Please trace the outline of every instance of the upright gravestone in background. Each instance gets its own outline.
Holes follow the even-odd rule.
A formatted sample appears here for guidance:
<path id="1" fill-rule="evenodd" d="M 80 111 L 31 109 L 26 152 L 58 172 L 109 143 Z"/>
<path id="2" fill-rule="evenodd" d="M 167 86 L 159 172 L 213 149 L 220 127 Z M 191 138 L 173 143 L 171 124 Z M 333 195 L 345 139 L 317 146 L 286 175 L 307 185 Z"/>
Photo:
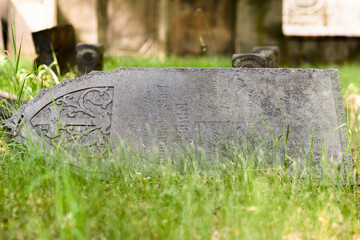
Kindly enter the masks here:
<path id="1" fill-rule="evenodd" d="M 257 46 L 253 48 L 253 53 L 262 54 L 264 54 L 266 59 L 267 65 L 267 67 L 273 68 L 277 68 L 278 67 L 279 57 L 279 48 L 276 46 Z"/>
<path id="2" fill-rule="evenodd" d="M 61 141 L 77 141 L 90 148 L 96 146 L 104 149 L 105 144 L 110 141 L 114 146 L 120 139 L 131 145 L 148 149 L 157 144 L 161 152 L 174 147 L 177 143 L 186 144 L 192 143 L 208 152 L 214 151 L 217 147 L 230 142 L 240 140 L 247 134 L 263 134 L 263 138 L 270 139 L 269 131 L 263 118 L 264 115 L 273 129 L 276 137 L 284 134 L 282 124 L 289 125 L 289 154 L 295 158 L 305 159 L 304 152 L 309 155 L 311 135 L 314 140 L 313 160 L 315 164 L 321 160 L 322 152 L 321 147 L 326 145 L 328 151 L 328 160 L 339 163 L 345 155 L 345 146 L 346 138 L 345 127 L 337 128 L 345 123 L 344 110 L 338 74 L 336 70 L 290 69 L 281 69 L 275 68 L 263 69 L 207 68 L 167 68 L 157 69 L 135 68 L 121 68 L 107 72 L 94 72 L 79 78 L 66 80 L 54 87 L 42 90 L 33 100 L 23 105 L 13 117 L 3 123 L 10 129 L 19 141 L 29 137 L 41 143 L 43 138 L 48 145 Z"/>
<path id="3" fill-rule="evenodd" d="M 72 69 L 75 64 L 75 34 L 72 25 L 62 25 L 56 27 L 32 33 L 33 40 L 35 47 L 36 52 L 38 56 L 35 61 L 37 66 L 42 64 L 49 65 L 54 62 L 53 53 L 55 53 L 60 69 L 62 75 Z M 55 65 L 52 69 L 57 72 Z"/>
<path id="4" fill-rule="evenodd" d="M 103 70 L 103 61 L 104 49 L 103 45 L 99 44 L 92 44 L 78 43 L 76 47 L 76 56 L 77 72 L 77 76 L 80 76 L 88 73 L 94 70 L 100 71 Z"/>

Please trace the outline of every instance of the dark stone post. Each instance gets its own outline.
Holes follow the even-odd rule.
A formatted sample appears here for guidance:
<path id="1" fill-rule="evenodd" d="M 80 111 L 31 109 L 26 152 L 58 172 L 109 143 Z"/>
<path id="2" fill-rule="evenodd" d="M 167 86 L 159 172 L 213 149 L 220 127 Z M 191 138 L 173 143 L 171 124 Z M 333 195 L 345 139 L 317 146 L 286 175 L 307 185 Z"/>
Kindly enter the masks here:
<path id="1" fill-rule="evenodd" d="M 80 76 L 88 73 L 94 70 L 102 71 L 103 67 L 103 61 L 104 49 L 103 45 L 99 44 L 92 44 L 78 43 L 76 47 L 76 56 L 77 72 L 77 76 Z"/>
<path id="2" fill-rule="evenodd" d="M 232 59 L 232 67 L 237 68 L 265 68 L 266 66 L 266 56 L 263 54 L 233 54 Z"/>
<path id="3" fill-rule="evenodd" d="M 65 73 L 72 69 L 75 64 L 75 35 L 73 26 L 68 24 L 69 25 L 63 25 L 48 29 L 32 33 L 33 40 L 35 47 L 36 52 L 38 56 L 35 61 L 37 66 L 42 64 L 49 65 L 54 62 L 53 53 L 54 52 L 58 62 L 61 74 Z M 54 65 L 52 68 L 55 73 L 57 73 L 56 67 Z"/>
<path id="4" fill-rule="evenodd" d="M 261 54 L 265 54 L 267 61 L 267 67 L 272 68 L 276 68 L 278 67 L 279 57 L 279 47 L 277 46 L 257 46 L 253 48 L 253 53 Z"/>

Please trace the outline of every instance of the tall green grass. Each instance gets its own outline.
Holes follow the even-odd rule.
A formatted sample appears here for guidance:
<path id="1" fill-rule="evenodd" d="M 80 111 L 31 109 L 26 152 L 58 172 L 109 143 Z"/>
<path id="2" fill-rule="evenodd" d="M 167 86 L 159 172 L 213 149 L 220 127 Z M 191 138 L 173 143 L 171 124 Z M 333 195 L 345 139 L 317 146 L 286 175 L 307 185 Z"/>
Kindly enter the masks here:
<path id="1" fill-rule="evenodd" d="M 56 152 L 49 153 L 20 145 L 3 143 L 3 150 L 0 160 L 0 239 L 47 239 L 51 238 L 72 239 L 237 239 L 327 239 L 331 238 L 350 239 L 359 236 L 360 219 L 358 215 L 359 189 L 355 184 L 321 184 L 322 179 L 314 178 L 305 171 L 301 178 L 293 178 L 282 165 L 269 164 L 264 153 L 255 145 L 246 145 L 210 161 L 203 153 L 190 149 L 180 151 L 177 155 L 160 157 L 155 154 L 144 155 L 123 145 L 118 146 L 115 153 L 99 158 L 89 158 L 81 154 L 76 156 L 63 151 L 60 145 Z"/>

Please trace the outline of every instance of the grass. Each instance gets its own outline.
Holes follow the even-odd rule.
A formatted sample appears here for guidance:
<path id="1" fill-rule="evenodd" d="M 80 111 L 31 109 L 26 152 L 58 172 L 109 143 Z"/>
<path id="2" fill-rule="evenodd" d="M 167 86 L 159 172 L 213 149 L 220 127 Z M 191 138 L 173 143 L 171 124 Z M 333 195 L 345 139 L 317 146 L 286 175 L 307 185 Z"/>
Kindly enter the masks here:
<path id="1" fill-rule="evenodd" d="M 206 57 L 193 57 L 195 56 L 179 57 L 172 56 L 162 60 L 156 58 L 128 56 L 106 56 L 104 64 L 104 70 L 110 70 L 115 69 L 119 67 L 231 67 L 231 56 Z"/>
<path id="2" fill-rule="evenodd" d="M 257 144 L 235 149 L 223 157 L 217 158 L 216 162 L 209 162 L 204 155 L 191 149 L 186 149 L 172 158 L 166 157 L 161 158 L 154 154 L 144 155 L 120 145 L 116 152 L 100 158 L 89 158 L 85 155 L 73 156 L 62 150 L 61 146 L 52 154 L 5 140 L 5 135 L 1 130 L 0 173 L 0 239 L 186 239 L 360 239 L 360 215 L 358 210 L 360 202 L 360 188 L 352 181 L 345 182 L 333 180 L 332 184 L 322 184 L 324 179 L 313 178 L 307 171 L 303 172 L 300 178 L 295 178 L 280 164 L 268 164 L 268 157 Z M 185 67 L 230 67 L 230 57 L 208 58 L 180 58 L 172 57 L 162 62 L 156 59 L 124 57 L 106 57 L 105 62 L 105 71 L 123 66 L 174 67 L 178 66 Z M 344 94 L 358 90 L 358 77 L 360 73 L 355 64 L 338 65 Z M 20 63 L 20 70 L 31 72 L 26 63 Z M 53 80 L 44 79 L 51 85 L 55 84 Z M 6 80 L 0 82 L 4 85 L 9 84 Z"/>
<path id="3" fill-rule="evenodd" d="M 33 151 L 14 145 L 8 145 L 0 161 L 0 235 L 5 239 L 59 238 L 64 239 L 227 239 L 327 239 L 332 237 L 343 239 L 349 239 L 360 236 L 360 219 L 357 210 L 360 200 L 359 190 L 356 186 L 339 184 L 319 185 L 317 179 L 311 179 L 305 175 L 301 178 L 290 178 L 282 167 L 265 167 L 265 162 L 259 163 L 263 159 L 257 149 L 243 149 L 229 158 L 221 158 L 216 162 L 209 163 L 200 155 L 193 151 L 178 155 L 174 163 L 167 158 L 161 159 L 154 155 L 145 157 L 120 145 L 116 155 L 105 156 L 101 165 L 86 158 L 70 156 L 60 150 L 56 154 L 46 156 L 40 151 Z M 73 165 L 71 161 L 76 161 L 80 167 Z"/>
<path id="4" fill-rule="evenodd" d="M 313 179 L 306 172 L 298 179 L 289 177 L 285 169 L 276 164 L 268 165 L 267 157 L 258 148 L 251 146 L 229 152 L 226 158 L 219 157 L 216 162 L 210 162 L 200 153 L 190 150 L 179 153 L 175 159 L 161 158 L 155 155 L 144 156 L 120 145 L 116 154 L 107 156 L 102 159 L 90 159 L 81 155 L 76 157 L 63 152 L 61 148 L 54 154 L 48 155 L 40 150 L 4 143 L 5 150 L 0 161 L 0 197 L 4 205 L 0 209 L 1 214 L 0 229 L 5 237 L 10 239 L 25 238 L 69 238 L 86 239 L 102 236 L 112 239 L 123 238 L 127 239 L 152 238 L 168 239 L 209 238 L 216 236 L 227 238 L 245 236 L 250 239 L 257 238 L 278 238 L 284 235 L 308 236 L 349 237 L 356 233 L 357 219 L 353 214 L 358 202 L 357 188 L 350 185 L 333 184 L 319 185 L 319 179 Z M 301 218 L 297 217 L 299 213 L 303 214 Z"/>

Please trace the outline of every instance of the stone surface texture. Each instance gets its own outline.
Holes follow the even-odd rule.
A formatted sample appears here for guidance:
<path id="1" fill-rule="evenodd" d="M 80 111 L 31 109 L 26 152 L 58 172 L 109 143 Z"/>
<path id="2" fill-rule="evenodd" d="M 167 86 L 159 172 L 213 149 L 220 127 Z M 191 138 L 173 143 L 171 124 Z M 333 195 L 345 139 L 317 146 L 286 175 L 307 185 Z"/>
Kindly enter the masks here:
<path id="1" fill-rule="evenodd" d="M 42 90 L 34 99 L 23 105 L 13 117 L 3 122 L 12 132 L 18 140 L 26 142 L 29 137 L 42 143 L 42 136 L 46 144 L 50 145 L 59 141 L 78 141 L 86 146 L 103 148 L 109 140 L 115 147 L 119 140 L 134 146 L 147 149 L 157 146 L 161 153 L 179 144 L 193 144 L 209 153 L 228 142 L 241 141 L 248 134 L 259 135 L 270 142 L 270 132 L 264 120 L 264 116 L 277 137 L 283 134 L 283 124 L 289 125 L 289 154 L 295 158 L 305 160 L 303 150 L 309 155 L 311 135 L 314 140 L 313 161 L 318 163 L 321 159 L 321 146 L 327 145 L 329 161 L 337 162 L 346 157 L 345 152 L 346 133 L 344 109 L 339 78 L 337 70 L 289 69 L 270 68 L 263 69 L 209 68 L 164 68 L 160 69 L 138 68 L 121 68 L 107 72 L 94 72 L 79 78 L 66 80 L 54 87 Z"/>

